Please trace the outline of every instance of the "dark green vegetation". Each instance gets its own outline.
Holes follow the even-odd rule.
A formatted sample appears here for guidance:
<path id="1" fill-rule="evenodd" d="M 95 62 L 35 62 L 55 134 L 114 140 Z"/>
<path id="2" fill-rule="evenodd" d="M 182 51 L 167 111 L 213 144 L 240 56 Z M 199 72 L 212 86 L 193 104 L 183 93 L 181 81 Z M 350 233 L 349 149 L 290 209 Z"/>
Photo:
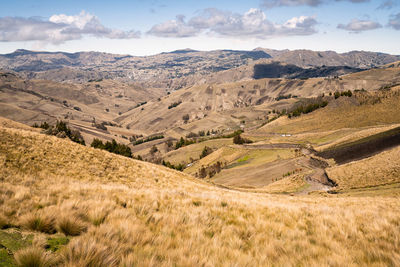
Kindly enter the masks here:
<path id="1" fill-rule="evenodd" d="M 132 156 L 131 149 L 126 145 L 117 143 L 114 139 L 111 142 L 107 141 L 107 142 L 103 144 L 103 143 L 100 139 L 94 138 L 91 144 L 91 147 L 102 149 L 109 151 L 109 152 L 121 155 L 132 158 Z"/>
<path id="2" fill-rule="evenodd" d="M 252 143 L 252 141 L 248 139 L 244 138 L 243 139 L 239 133 L 238 135 L 234 136 L 233 141 L 234 144 L 239 144 Z"/>
<path id="3" fill-rule="evenodd" d="M 179 102 L 175 102 L 168 106 L 168 109 L 171 109 L 176 107 L 182 103 L 182 101 L 177 101 Z"/>
<path id="4" fill-rule="evenodd" d="M 146 138 L 137 140 L 133 142 L 133 145 L 137 145 L 148 142 L 159 139 L 163 139 L 164 137 L 164 135 L 152 135 L 154 136 L 150 136 Z"/>
<path id="5" fill-rule="evenodd" d="M 185 167 L 182 163 L 181 163 L 177 165 L 175 165 L 169 162 L 170 161 L 164 161 L 163 159 L 162 164 L 162 165 L 166 166 L 166 167 L 180 171 L 183 171 Z"/>
<path id="6" fill-rule="evenodd" d="M 199 172 L 195 174 L 195 176 L 200 178 L 204 178 L 208 176 L 211 178 L 216 174 L 220 172 L 223 167 L 222 163 L 219 161 L 217 161 L 217 162 L 211 165 L 207 166 L 202 166 L 199 170 Z"/>
<path id="7" fill-rule="evenodd" d="M 293 117 L 297 117 L 301 115 L 302 114 L 306 114 L 311 112 L 320 108 L 322 108 L 328 105 L 328 101 L 320 101 L 318 102 L 305 105 L 301 105 L 297 107 L 292 111 L 289 114 L 288 112 L 288 116 L 289 118 Z"/>
<path id="8" fill-rule="evenodd" d="M 57 120 L 56 125 L 52 126 L 46 122 L 44 122 L 39 125 L 36 123 L 32 126 L 35 128 L 40 128 L 44 129 L 46 134 L 53 135 L 62 138 L 68 137 L 71 141 L 84 145 L 85 145 L 85 142 L 82 136 L 79 131 L 70 129 L 67 124 L 67 123 L 62 121 L 58 121 Z"/>

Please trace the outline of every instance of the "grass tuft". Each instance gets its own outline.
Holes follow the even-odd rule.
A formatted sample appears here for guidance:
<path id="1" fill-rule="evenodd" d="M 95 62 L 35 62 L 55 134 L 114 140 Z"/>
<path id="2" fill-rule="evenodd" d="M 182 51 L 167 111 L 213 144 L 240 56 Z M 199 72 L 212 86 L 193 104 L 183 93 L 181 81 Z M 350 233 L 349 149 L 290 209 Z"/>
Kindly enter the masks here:
<path id="1" fill-rule="evenodd" d="M 90 238 L 83 239 L 79 238 L 71 241 L 65 248 L 62 252 L 63 261 L 66 266 L 93 266 L 100 267 L 117 266 L 119 262 L 119 259 L 115 257 L 115 254 L 110 248 L 103 245 L 94 239 Z"/>
<path id="2" fill-rule="evenodd" d="M 21 220 L 20 225 L 29 230 L 42 232 L 45 233 L 52 234 L 56 232 L 55 225 L 55 217 L 50 215 L 45 215 L 42 213 L 32 213 L 25 215 Z"/>
<path id="3" fill-rule="evenodd" d="M 35 247 L 28 247 L 30 248 L 26 248 L 19 251 L 15 254 L 15 259 L 18 266 L 23 267 L 46 267 L 55 266 L 57 265 L 57 261 L 55 257 L 51 256 L 51 254 L 47 253 L 42 249 Z"/>
<path id="4" fill-rule="evenodd" d="M 87 227 L 85 223 L 84 222 L 73 215 L 65 215 L 61 217 L 60 217 L 57 223 L 57 229 L 61 232 L 68 236 L 75 236 L 79 235 L 83 232 L 86 231 Z"/>

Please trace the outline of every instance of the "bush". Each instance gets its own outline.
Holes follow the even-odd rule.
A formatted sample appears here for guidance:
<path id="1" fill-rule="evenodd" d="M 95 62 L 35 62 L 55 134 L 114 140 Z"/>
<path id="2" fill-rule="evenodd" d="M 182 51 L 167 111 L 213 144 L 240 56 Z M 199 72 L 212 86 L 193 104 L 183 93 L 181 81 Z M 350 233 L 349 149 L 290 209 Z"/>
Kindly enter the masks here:
<path id="1" fill-rule="evenodd" d="M 177 101 L 179 102 L 175 102 L 168 106 L 168 109 L 171 109 L 176 107 L 182 103 L 181 101 Z"/>
<path id="2" fill-rule="evenodd" d="M 49 126 L 45 132 L 46 134 L 53 135 L 59 137 L 67 137 L 72 141 L 80 144 L 85 145 L 85 142 L 82 136 L 79 131 L 70 129 L 65 122 L 61 121 L 57 121 L 55 126 Z M 41 126 L 43 125 L 43 127 L 47 127 L 44 123 Z"/>
<path id="3" fill-rule="evenodd" d="M 162 139 L 164 138 L 164 135 L 153 135 L 155 136 L 150 136 L 146 138 L 134 141 L 133 144 L 133 145 L 137 145 L 148 142 L 155 140 Z"/>
<path id="4" fill-rule="evenodd" d="M 211 148 L 207 146 L 205 146 L 200 156 L 200 159 L 205 157 L 213 152 L 212 148 Z"/>
<path id="5" fill-rule="evenodd" d="M 234 145 L 235 144 L 241 144 L 248 143 L 252 143 L 252 141 L 248 139 L 243 138 L 239 135 L 241 134 L 237 135 L 233 138 Z"/>
<path id="6" fill-rule="evenodd" d="M 158 150 L 156 146 L 154 144 L 150 150 L 150 152 L 152 155 L 156 153 L 157 151 L 158 153 Z"/>
<path id="7" fill-rule="evenodd" d="M 107 150 L 107 151 L 112 153 L 121 155 L 132 158 L 132 155 L 130 147 L 126 145 L 117 143 L 114 139 L 111 142 L 107 141 L 104 145 L 103 143 L 100 139 L 94 138 L 91 144 L 91 147 Z"/>
<path id="8" fill-rule="evenodd" d="M 183 171 L 185 167 L 185 165 L 181 163 L 177 165 L 173 165 L 173 164 L 167 161 L 164 161 L 163 159 L 162 164 L 162 165 L 166 166 L 166 167 L 180 171 Z"/>
<path id="9" fill-rule="evenodd" d="M 189 114 L 186 114 L 182 116 L 182 118 L 185 124 L 186 123 L 187 123 L 189 119 Z"/>

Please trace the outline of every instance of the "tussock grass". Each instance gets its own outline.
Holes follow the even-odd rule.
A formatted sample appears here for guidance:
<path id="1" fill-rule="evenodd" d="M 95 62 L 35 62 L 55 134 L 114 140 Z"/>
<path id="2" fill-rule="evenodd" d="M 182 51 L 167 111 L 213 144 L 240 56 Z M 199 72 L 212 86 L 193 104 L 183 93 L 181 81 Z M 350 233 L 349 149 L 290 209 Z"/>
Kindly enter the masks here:
<path id="1" fill-rule="evenodd" d="M 0 127 L 0 207 L 0 211 L 14 221 L 20 221 L 24 216 L 32 214 L 57 214 L 56 226 L 63 217 L 69 218 L 67 225 L 76 227 L 76 221 L 87 227 L 87 231 L 81 231 L 78 236 L 68 236 L 70 241 L 51 255 L 61 255 L 59 266 L 270 266 L 326 266 L 361 265 L 394 266 L 400 264 L 400 199 L 392 197 L 376 197 L 372 198 L 331 196 L 294 196 L 241 192 L 216 187 L 182 173 L 162 167 L 78 145 L 71 142 L 27 131 Z M 92 223 L 102 216 L 94 216 L 96 207 L 106 215 L 101 224 Z M 286 181 L 295 188 L 302 185 L 300 181 Z M 44 206 L 34 213 L 31 207 Z M 44 233 L 32 232 L 35 236 Z"/>
<path id="2" fill-rule="evenodd" d="M 21 222 L 20 223 L 24 228 L 29 230 L 42 232 L 45 233 L 52 234 L 56 232 L 55 225 L 55 217 L 52 215 L 45 214 L 38 212 L 27 214 L 21 218 Z"/>
<path id="3" fill-rule="evenodd" d="M 28 247 L 30 248 L 26 248 L 19 251 L 15 254 L 15 259 L 18 266 L 23 267 L 47 267 L 56 266 L 58 263 L 57 259 L 53 256 L 48 253 L 46 253 L 43 249 L 36 247 Z"/>
<path id="4" fill-rule="evenodd" d="M 65 214 L 67 215 L 63 215 L 58 219 L 57 224 L 57 228 L 58 230 L 66 235 L 71 236 L 75 236 L 79 235 L 87 229 L 87 225 L 83 221 L 72 214 Z"/>
<path id="5" fill-rule="evenodd" d="M 118 260 L 115 256 L 111 247 L 104 245 L 104 243 L 100 243 L 94 239 L 78 239 L 72 241 L 62 252 L 62 259 L 63 257 L 64 266 L 93 266 L 100 267 L 117 266 Z"/>
<path id="6" fill-rule="evenodd" d="M 9 226 L 8 218 L 1 214 L 0 215 L 0 229 L 1 229 L 5 228 Z"/>

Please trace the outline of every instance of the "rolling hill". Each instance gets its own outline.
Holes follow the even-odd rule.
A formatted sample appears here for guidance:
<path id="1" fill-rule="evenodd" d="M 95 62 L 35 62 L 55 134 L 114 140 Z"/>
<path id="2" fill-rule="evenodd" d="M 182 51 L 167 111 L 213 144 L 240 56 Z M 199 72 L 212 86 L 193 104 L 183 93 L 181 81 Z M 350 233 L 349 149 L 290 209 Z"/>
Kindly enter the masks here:
<path id="1" fill-rule="evenodd" d="M 391 196 L 361 197 L 348 197 L 340 195 L 321 195 L 297 196 L 244 192 L 217 187 L 182 173 L 155 165 L 130 159 L 99 150 L 82 146 L 56 137 L 47 136 L 1 118 L 0 135 L 0 261 L 3 266 L 28 263 L 35 259 L 43 265 L 97 266 L 169 265 L 243 265 L 262 266 L 285 265 L 397 265 L 400 259 L 398 241 L 399 199 Z M 281 189 L 290 183 L 290 179 L 281 181 L 274 186 Z"/>

